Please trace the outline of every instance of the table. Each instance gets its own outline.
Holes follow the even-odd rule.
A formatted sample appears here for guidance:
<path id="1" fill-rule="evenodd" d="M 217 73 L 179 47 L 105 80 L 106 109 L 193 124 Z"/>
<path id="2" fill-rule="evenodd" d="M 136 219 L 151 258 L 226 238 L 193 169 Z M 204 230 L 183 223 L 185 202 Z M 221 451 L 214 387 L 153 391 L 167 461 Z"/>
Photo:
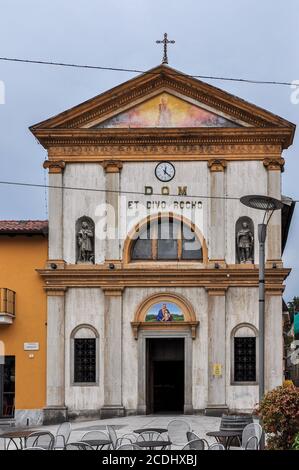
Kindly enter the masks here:
<path id="1" fill-rule="evenodd" d="M 137 434 L 140 434 L 144 432 L 156 432 L 162 434 L 168 432 L 168 429 L 164 428 L 157 428 L 151 427 L 153 428 L 142 428 L 134 430 L 133 432 Z"/>
<path id="2" fill-rule="evenodd" d="M 20 429 L 15 429 L 12 431 L 6 431 L 0 434 L 0 438 L 4 439 L 4 449 L 8 449 L 10 443 L 11 441 L 15 445 L 16 449 L 19 449 L 18 445 L 15 441 L 15 439 L 19 439 L 20 445 L 20 449 L 22 449 L 23 449 L 23 439 L 25 445 L 26 441 L 26 440 L 28 436 L 34 432 L 38 431 L 37 429 L 19 428 Z M 7 447 L 6 446 L 6 439 L 10 439 L 9 440 Z"/>
<path id="3" fill-rule="evenodd" d="M 172 444 L 172 442 L 168 440 L 152 441 L 148 440 L 150 441 L 137 441 L 136 444 L 137 445 L 142 448 L 148 448 L 151 450 L 155 449 L 153 448 L 161 447 L 161 450 L 165 450 L 164 449 Z"/>
<path id="4" fill-rule="evenodd" d="M 241 444 L 242 431 L 231 431 L 227 430 L 225 431 L 214 431 L 206 433 L 206 435 L 210 437 L 214 437 L 218 443 L 223 443 L 224 440 L 224 446 L 226 450 L 229 450 L 233 438 L 237 438 L 239 440 L 240 446 Z"/>
<path id="5" fill-rule="evenodd" d="M 87 440 L 81 441 L 88 444 L 91 446 L 96 448 L 96 450 L 102 450 L 103 447 L 107 445 L 111 445 L 111 440 L 107 439 L 95 439 L 91 440 Z"/>

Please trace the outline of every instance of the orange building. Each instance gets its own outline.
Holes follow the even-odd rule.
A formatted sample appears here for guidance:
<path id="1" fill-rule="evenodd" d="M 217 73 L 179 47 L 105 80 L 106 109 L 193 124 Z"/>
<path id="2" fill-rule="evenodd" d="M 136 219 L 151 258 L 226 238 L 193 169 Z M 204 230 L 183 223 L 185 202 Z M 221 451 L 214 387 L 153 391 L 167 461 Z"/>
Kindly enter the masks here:
<path id="1" fill-rule="evenodd" d="M 42 410 L 45 405 L 46 383 L 46 297 L 44 293 L 42 280 L 36 271 L 37 267 L 44 265 L 47 255 L 47 237 L 48 225 L 47 221 L 0 221 L 0 420 L 15 420 L 17 425 L 30 424 L 38 424 L 42 422 Z"/>

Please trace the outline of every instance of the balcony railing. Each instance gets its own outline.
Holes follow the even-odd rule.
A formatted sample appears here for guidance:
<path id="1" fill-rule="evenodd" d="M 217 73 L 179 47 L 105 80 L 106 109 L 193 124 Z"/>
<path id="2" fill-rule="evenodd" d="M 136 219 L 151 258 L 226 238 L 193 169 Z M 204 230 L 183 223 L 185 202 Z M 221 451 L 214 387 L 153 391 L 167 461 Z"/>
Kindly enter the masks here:
<path id="1" fill-rule="evenodd" d="M 7 325 L 8 324 L 12 324 L 15 317 L 15 299 L 16 293 L 13 291 L 9 289 L 5 288 L 0 288 L 0 325 L 3 324 Z"/>

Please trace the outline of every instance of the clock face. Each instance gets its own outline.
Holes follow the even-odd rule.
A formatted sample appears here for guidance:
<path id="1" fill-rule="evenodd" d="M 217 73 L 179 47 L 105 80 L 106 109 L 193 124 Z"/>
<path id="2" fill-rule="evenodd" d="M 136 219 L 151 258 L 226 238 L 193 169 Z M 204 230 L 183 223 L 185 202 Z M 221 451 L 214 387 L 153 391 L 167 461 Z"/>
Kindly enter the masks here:
<path id="1" fill-rule="evenodd" d="M 158 179 L 163 182 L 167 182 L 172 180 L 174 178 L 175 174 L 175 169 L 174 165 L 169 162 L 161 162 L 156 166 L 155 170 L 155 174 Z"/>

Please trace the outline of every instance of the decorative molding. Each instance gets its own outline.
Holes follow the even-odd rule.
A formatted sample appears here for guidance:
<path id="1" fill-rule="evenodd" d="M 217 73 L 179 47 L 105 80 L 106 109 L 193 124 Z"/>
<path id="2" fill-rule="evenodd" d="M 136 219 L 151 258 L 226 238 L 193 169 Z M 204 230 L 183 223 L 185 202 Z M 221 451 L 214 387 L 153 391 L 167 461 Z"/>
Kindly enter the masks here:
<path id="1" fill-rule="evenodd" d="M 287 121 L 258 107 L 217 88 L 168 67 L 161 65 L 118 86 L 56 116 L 33 126 L 29 129 L 36 135 L 37 130 L 47 127 L 53 129 L 61 128 L 72 129 L 91 126 L 103 121 L 112 115 L 117 114 L 125 108 L 132 107 L 136 101 L 140 102 L 150 96 L 155 96 L 165 90 L 186 97 L 215 111 L 234 121 L 243 123 L 243 125 L 258 127 L 289 127 L 289 134 L 291 139 L 295 126 Z"/>
<path id="2" fill-rule="evenodd" d="M 135 312 L 134 319 L 131 323 L 132 328 L 135 340 L 138 340 L 138 332 L 140 329 L 145 330 L 173 330 L 180 331 L 190 329 L 192 339 L 195 339 L 196 335 L 196 330 L 199 324 L 196 317 L 193 307 L 189 301 L 181 295 L 179 295 L 167 292 L 161 292 L 152 295 L 142 301 Z M 153 322 L 146 322 L 145 319 L 147 313 L 151 306 L 161 301 L 166 302 L 173 302 L 179 306 L 184 315 L 184 321 L 176 322 L 161 322 L 157 321 Z"/>
<path id="3" fill-rule="evenodd" d="M 63 161 L 54 161 L 46 160 L 45 162 L 44 160 L 43 166 L 44 168 L 49 170 L 49 174 L 53 174 L 62 173 L 65 167 L 65 162 Z"/>
<path id="4" fill-rule="evenodd" d="M 67 290 L 67 287 L 61 287 L 63 286 L 55 287 L 45 286 L 44 289 L 46 292 L 47 296 L 64 296 Z"/>
<path id="5" fill-rule="evenodd" d="M 120 173 L 122 169 L 123 165 L 120 161 L 107 160 L 109 161 L 104 161 L 102 165 L 106 173 Z"/>
<path id="6" fill-rule="evenodd" d="M 159 263 L 149 266 L 132 263 L 128 266 L 112 270 L 105 265 L 96 265 L 90 266 L 82 265 L 74 267 L 66 265 L 65 269 L 57 270 L 44 269 L 38 270 L 45 282 L 45 287 L 55 289 L 71 287 L 94 287 L 109 288 L 113 292 L 126 287 L 191 287 L 204 288 L 212 290 L 224 290 L 231 287 L 258 287 L 258 267 L 254 265 L 245 265 L 240 268 L 241 265 L 233 265 L 225 269 L 212 269 L 205 267 L 200 263 L 192 262 L 181 266 L 176 263 Z M 287 268 L 266 269 L 266 289 L 284 289 L 283 282 L 292 270 Z"/>
<path id="7" fill-rule="evenodd" d="M 248 128 L 163 128 L 129 129 L 102 129 L 93 130 L 85 129 L 77 129 L 70 132 L 63 129 L 52 130 L 48 129 L 41 129 L 36 131 L 36 135 L 43 146 L 49 150 L 49 159 L 69 161 L 75 156 L 111 157 L 115 157 L 117 161 L 126 156 L 137 155 L 142 156 L 159 154 L 178 155 L 215 155 L 223 158 L 227 155 L 254 155 L 259 154 L 273 158 L 280 158 L 282 149 L 288 146 L 289 128 Z"/>
<path id="8" fill-rule="evenodd" d="M 171 218 L 179 222 L 183 222 L 186 226 L 193 230 L 195 234 L 200 242 L 202 250 L 202 264 L 206 265 L 208 262 L 208 251 L 206 241 L 198 227 L 185 217 L 172 212 L 168 212 L 164 214 L 157 214 L 150 216 L 146 217 L 140 221 L 131 229 L 124 242 L 123 252 L 123 256 L 124 266 L 130 265 L 131 260 L 131 256 L 132 246 L 134 242 L 138 236 L 147 225 L 149 221 L 154 222 L 164 218 L 168 220 Z M 152 260 L 147 262 L 142 261 L 140 262 L 135 261 L 134 263 L 144 266 L 149 265 L 154 263 L 154 267 L 157 266 L 157 261 Z"/>
<path id="9" fill-rule="evenodd" d="M 265 167 L 268 171 L 277 170 L 282 172 L 284 171 L 284 167 L 285 161 L 282 157 L 277 159 L 273 159 L 265 158 L 263 162 L 263 163 Z"/>
<path id="10" fill-rule="evenodd" d="M 209 168 L 211 172 L 224 172 L 226 167 L 227 167 L 227 163 L 226 160 L 222 159 L 213 159 L 215 160 L 210 160 L 208 163 L 208 168 Z"/>
<path id="11" fill-rule="evenodd" d="M 209 296 L 225 296 L 227 291 L 228 287 L 214 286 L 212 287 L 206 287 L 206 290 Z"/>
<path id="12" fill-rule="evenodd" d="M 102 289 L 104 293 L 105 296 L 114 296 L 112 297 L 118 296 L 122 296 L 124 289 L 124 287 L 102 287 Z"/>

